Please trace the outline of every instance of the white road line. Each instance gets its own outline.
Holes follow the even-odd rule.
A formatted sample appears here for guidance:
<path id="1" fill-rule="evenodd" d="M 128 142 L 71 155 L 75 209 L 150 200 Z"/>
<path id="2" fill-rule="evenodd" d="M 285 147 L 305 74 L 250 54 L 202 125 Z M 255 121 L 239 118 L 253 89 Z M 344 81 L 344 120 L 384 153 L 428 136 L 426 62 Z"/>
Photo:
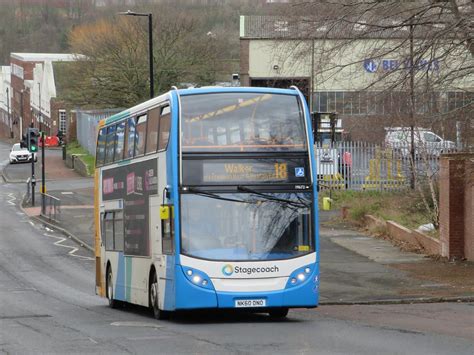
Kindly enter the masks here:
<path id="1" fill-rule="evenodd" d="M 15 204 L 16 203 L 12 202 L 16 200 L 16 198 L 13 193 L 9 193 L 8 196 L 9 198 L 10 196 L 10 200 L 7 201 L 7 203 L 9 203 L 11 205 L 15 206 Z"/>
<path id="2" fill-rule="evenodd" d="M 27 221 L 34 227 L 35 227 L 35 224 L 31 221 Z"/>
<path id="3" fill-rule="evenodd" d="M 80 249 L 78 248 L 61 244 L 63 242 L 69 238 L 62 237 L 58 237 L 47 233 L 43 233 L 43 235 L 52 238 L 59 239 L 53 244 L 57 246 L 66 248 L 71 249 L 68 253 L 70 256 L 79 258 L 83 260 L 94 260 L 94 258 L 74 254 Z"/>

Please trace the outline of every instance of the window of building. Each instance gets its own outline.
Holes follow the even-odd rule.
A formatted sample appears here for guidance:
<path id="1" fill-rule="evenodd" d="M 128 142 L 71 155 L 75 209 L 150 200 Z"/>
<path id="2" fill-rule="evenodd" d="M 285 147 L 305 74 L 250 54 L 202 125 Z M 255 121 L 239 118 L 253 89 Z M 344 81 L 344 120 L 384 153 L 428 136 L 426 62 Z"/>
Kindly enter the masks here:
<path id="1" fill-rule="evenodd" d="M 144 154 L 145 152 L 146 137 L 147 125 L 147 115 L 138 116 L 136 128 L 135 149 L 135 156 L 139 156 Z"/>
<path id="2" fill-rule="evenodd" d="M 158 145 L 158 132 L 159 126 L 160 108 L 155 108 L 150 110 L 148 114 L 148 123 L 146 143 L 146 154 L 156 152 Z"/>
<path id="3" fill-rule="evenodd" d="M 60 131 L 64 134 L 66 134 L 66 111 L 64 110 L 59 110 L 59 131 Z"/>

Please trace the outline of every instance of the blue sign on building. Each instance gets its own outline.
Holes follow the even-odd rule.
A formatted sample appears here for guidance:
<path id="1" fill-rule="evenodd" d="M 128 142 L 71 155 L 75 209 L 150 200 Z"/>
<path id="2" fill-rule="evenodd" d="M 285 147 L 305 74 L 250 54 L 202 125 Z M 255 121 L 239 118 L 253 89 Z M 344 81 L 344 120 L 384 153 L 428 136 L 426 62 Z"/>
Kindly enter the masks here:
<path id="1" fill-rule="evenodd" d="M 385 72 L 394 71 L 401 68 L 408 69 L 412 68 L 414 65 L 414 70 L 421 71 L 439 71 L 439 63 L 438 59 L 429 60 L 423 59 L 418 60 L 414 64 L 409 60 L 385 59 L 381 59 L 380 65 L 373 59 L 365 59 L 363 65 L 365 70 L 370 73 L 376 73 L 379 69 Z"/>
<path id="2" fill-rule="evenodd" d="M 376 61 L 372 59 L 365 59 L 363 65 L 366 71 L 370 73 L 374 73 L 377 71 L 378 65 Z"/>

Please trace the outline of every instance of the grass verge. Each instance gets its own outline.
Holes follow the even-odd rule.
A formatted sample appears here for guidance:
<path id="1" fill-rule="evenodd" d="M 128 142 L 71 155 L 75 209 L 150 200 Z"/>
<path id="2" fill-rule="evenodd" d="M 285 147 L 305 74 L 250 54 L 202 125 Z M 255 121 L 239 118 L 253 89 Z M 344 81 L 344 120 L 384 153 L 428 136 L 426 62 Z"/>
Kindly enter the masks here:
<path id="1" fill-rule="evenodd" d="M 78 154 L 82 155 L 78 158 L 80 159 L 86 164 L 89 176 L 90 175 L 92 175 L 94 171 L 95 167 L 95 157 L 93 156 L 86 150 L 76 141 L 72 141 L 71 143 L 67 144 L 66 149 L 67 154 Z"/>
<path id="2" fill-rule="evenodd" d="M 352 191 L 332 191 L 330 196 L 333 201 L 333 208 L 338 209 L 344 207 L 348 207 L 349 211 L 348 215 L 351 220 L 359 224 L 363 224 L 365 215 L 370 214 L 388 220 L 392 220 L 408 228 L 415 229 L 421 225 L 431 223 L 430 218 L 424 206 L 421 198 L 418 192 L 409 190 L 392 192 L 378 191 Z M 329 196 L 329 192 L 325 191 L 320 193 L 320 197 Z"/>

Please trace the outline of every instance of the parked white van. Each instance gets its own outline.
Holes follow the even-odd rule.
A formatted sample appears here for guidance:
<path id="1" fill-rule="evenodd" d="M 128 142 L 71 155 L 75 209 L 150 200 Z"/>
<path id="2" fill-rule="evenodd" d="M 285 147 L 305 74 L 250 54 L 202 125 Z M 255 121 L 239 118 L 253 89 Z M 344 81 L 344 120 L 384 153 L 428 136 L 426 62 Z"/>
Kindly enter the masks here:
<path id="1" fill-rule="evenodd" d="M 415 154 L 418 157 L 424 154 L 437 157 L 442 153 L 455 151 L 456 147 L 455 143 L 451 141 L 445 140 L 428 129 L 419 127 L 414 127 L 414 132 Z M 386 132 L 385 141 L 386 146 L 400 152 L 404 156 L 409 156 L 411 149 L 411 127 L 385 127 Z"/>

